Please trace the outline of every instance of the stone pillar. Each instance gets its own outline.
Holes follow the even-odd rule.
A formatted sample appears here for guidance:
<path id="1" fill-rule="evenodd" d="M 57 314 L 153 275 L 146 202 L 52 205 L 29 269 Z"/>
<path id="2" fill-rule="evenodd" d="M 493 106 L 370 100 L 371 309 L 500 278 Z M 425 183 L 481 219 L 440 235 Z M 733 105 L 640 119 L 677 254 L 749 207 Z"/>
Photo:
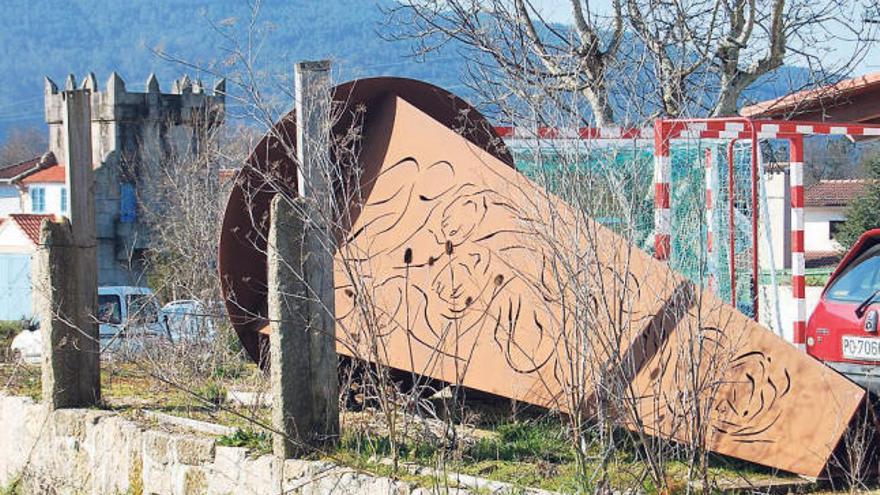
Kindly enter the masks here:
<path id="1" fill-rule="evenodd" d="M 303 261 L 303 235 L 302 200 L 296 199 L 294 204 L 277 194 L 270 206 L 270 224 L 267 248 L 268 313 L 270 320 L 270 364 L 273 409 L 272 414 L 273 426 L 276 432 L 273 436 L 273 450 L 276 456 L 286 460 L 303 452 L 309 436 L 318 426 L 314 424 L 310 370 L 310 336 L 308 332 L 308 300 L 302 275 Z"/>
<path id="2" fill-rule="evenodd" d="M 81 250 L 75 243 L 70 223 L 64 218 L 60 223 L 45 219 L 41 224 L 40 245 L 35 255 L 33 276 L 42 343 L 42 399 L 51 408 L 87 407 L 100 402 L 99 357 L 96 336 L 88 333 L 88 322 L 83 321 L 81 307 Z"/>
<path id="3" fill-rule="evenodd" d="M 69 222 L 56 223 L 44 221 L 41 230 L 41 242 L 35 265 L 35 287 L 42 299 L 38 312 L 43 343 L 43 398 L 52 408 L 85 407 L 97 404 L 100 400 L 100 363 L 97 316 L 97 283 L 96 238 L 94 208 L 94 179 L 91 156 L 90 93 L 88 89 L 62 91 L 64 162 L 69 202 Z"/>
<path id="4" fill-rule="evenodd" d="M 295 66 L 296 87 L 295 92 L 297 135 L 297 198 L 294 202 L 277 196 L 272 202 L 268 260 L 268 290 L 273 391 L 273 424 L 278 432 L 273 443 L 276 456 L 291 458 L 306 445 L 318 445 L 335 439 L 339 432 L 338 389 L 333 272 L 335 245 L 333 230 L 335 199 L 332 187 L 333 176 L 329 145 L 330 97 L 329 62 L 301 62 Z"/>
<path id="5" fill-rule="evenodd" d="M 338 394 L 338 379 L 335 328 L 334 254 L 336 249 L 333 227 L 335 196 L 332 188 L 333 166 L 330 162 L 330 121 L 331 89 L 329 73 L 330 65 L 327 61 L 297 63 L 295 67 L 295 96 L 297 129 L 298 193 L 304 201 L 304 248 L 305 252 L 303 268 L 309 299 L 310 366 L 315 414 L 318 428 L 316 435 L 327 438 L 338 436 L 339 431 Z"/>

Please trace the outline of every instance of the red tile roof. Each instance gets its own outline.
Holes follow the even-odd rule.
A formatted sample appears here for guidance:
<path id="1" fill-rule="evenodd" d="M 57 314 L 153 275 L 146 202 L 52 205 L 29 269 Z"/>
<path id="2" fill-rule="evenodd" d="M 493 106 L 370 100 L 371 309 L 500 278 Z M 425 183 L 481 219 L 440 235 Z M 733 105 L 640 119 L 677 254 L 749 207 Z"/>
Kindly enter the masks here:
<path id="1" fill-rule="evenodd" d="M 39 244 L 40 232 L 40 227 L 43 219 L 53 219 L 55 215 L 45 214 L 11 214 L 9 218 L 19 226 L 19 227 L 34 244 Z"/>
<path id="2" fill-rule="evenodd" d="M 57 160 L 52 152 L 48 152 L 43 155 L 27 160 L 0 168 L 0 181 L 9 181 L 15 179 L 19 179 L 47 167 L 50 167 L 57 164 Z"/>
<path id="3" fill-rule="evenodd" d="M 805 268 L 823 268 L 836 267 L 842 258 L 842 254 L 838 252 L 813 251 L 805 253 Z"/>
<path id="4" fill-rule="evenodd" d="M 32 159 L 14 164 L 8 165 L 0 169 L 0 180 L 10 180 L 26 172 L 37 168 L 39 164 L 40 156 Z"/>
<path id="5" fill-rule="evenodd" d="M 835 107 L 842 107 L 853 106 L 853 97 L 864 95 L 869 97 L 869 101 L 873 101 L 872 95 L 877 95 L 880 90 L 880 72 L 874 72 L 817 88 L 795 92 L 778 98 L 765 101 L 744 107 L 739 112 L 742 116 L 754 118 L 762 117 L 767 118 L 787 118 L 792 115 L 801 114 L 809 114 L 810 120 L 825 120 L 818 118 Z M 870 105 L 860 105 L 864 108 L 854 108 L 842 118 L 833 114 L 834 120 L 843 120 L 869 123 L 878 120 L 878 116 Z"/>
<path id="6" fill-rule="evenodd" d="M 814 184 L 806 189 L 804 193 L 804 203 L 806 207 L 839 207 L 847 205 L 864 191 L 866 181 L 857 179 L 852 180 L 824 180 Z"/>
<path id="7" fill-rule="evenodd" d="M 40 169 L 32 173 L 30 173 L 21 180 L 21 183 L 25 184 L 38 183 L 64 183 L 66 176 L 65 166 L 58 164 L 47 167 Z"/>

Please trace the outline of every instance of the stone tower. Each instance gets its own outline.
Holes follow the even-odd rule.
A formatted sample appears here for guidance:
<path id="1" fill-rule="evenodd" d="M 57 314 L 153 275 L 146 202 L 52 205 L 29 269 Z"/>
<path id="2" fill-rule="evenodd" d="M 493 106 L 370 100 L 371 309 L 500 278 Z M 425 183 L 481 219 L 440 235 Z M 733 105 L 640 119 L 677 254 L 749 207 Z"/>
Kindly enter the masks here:
<path id="1" fill-rule="evenodd" d="M 163 93 L 155 76 L 151 74 L 145 82 L 145 92 L 128 91 L 123 80 L 115 72 L 110 75 L 103 91 L 99 90 L 95 75 L 90 73 L 79 86 L 91 90 L 91 116 L 92 158 L 95 171 L 95 201 L 98 244 L 97 248 L 99 285 L 143 285 L 143 251 L 150 246 L 147 231 L 139 214 L 138 205 L 149 201 L 149 187 L 145 187 L 146 178 L 150 176 L 150 168 L 197 153 L 200 141 L 210 130 L 223 122 L 225 110 L 225 80 L 214 83 L 212 94 L 208 94 L 200 80 L 191 80 L 186 76 L 174 81 L 169 93 Z M 62 98 L 55 83 L 47 77 L 44 90 L 45 120 L 49 129 L 49 148 L 55 155 L 59 163 L 65 164 L 63 136 Z M 64 89 L 74 89 L 76 85 L 74 75 L 65 78 Z"/>

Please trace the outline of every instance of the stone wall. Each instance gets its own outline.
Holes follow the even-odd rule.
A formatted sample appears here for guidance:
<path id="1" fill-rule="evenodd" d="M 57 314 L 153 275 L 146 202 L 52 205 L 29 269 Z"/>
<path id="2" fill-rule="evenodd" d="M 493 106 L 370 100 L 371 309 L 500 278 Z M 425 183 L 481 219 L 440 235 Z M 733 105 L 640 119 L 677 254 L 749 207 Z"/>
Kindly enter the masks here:
<path id="1" fill-rule="evenodd" d="M 324 461 L 290 460 L 281 463 L 271 456 L 251 457 L 244 448 L 217 446 L 214 438 L 158 425 L 147 427 L 108 411 L 85 409 L 68 409 L 48 413 L 46 408 L 28 398 L 0 395 L 0 491 L 17 481 L 26 493 L 91 494 L 109 495 L 116 494 L 238 494 L 321 493 L 426 494 L 432 492 L 400 481 L 368 475 Z M 444 489 L 444 493 L 458 492 Z"/>

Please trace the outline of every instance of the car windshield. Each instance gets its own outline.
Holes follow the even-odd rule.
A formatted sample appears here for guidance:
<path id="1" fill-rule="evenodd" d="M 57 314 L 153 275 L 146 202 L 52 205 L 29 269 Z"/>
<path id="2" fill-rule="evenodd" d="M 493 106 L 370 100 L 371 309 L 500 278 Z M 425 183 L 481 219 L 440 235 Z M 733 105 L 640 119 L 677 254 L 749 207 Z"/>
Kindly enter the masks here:
<path id="1" fill-rule="evenodd" d="M 135 323 L 154 323 L 158 321 L 159 308 L 151 294 L 131 294 L 127 296 L 127 300 L 129 311 L 129 319 Z"/>
<path id="2" fill-rule="evenodd" d="M 98 318 L 101 323 L 114 324 L 121 324 L 121 311 L 120 300 L 118 296 L 110 294 L 111 295 L 98 295 Z"/>
<path id="3" fill-rule="evenodd" d="M 858 302 L 863 301 L 880 288 L 880 245 L 876 245 L 867 250 L 839 275 L 826 292 L 826 299 L 839 301 Z"/>

